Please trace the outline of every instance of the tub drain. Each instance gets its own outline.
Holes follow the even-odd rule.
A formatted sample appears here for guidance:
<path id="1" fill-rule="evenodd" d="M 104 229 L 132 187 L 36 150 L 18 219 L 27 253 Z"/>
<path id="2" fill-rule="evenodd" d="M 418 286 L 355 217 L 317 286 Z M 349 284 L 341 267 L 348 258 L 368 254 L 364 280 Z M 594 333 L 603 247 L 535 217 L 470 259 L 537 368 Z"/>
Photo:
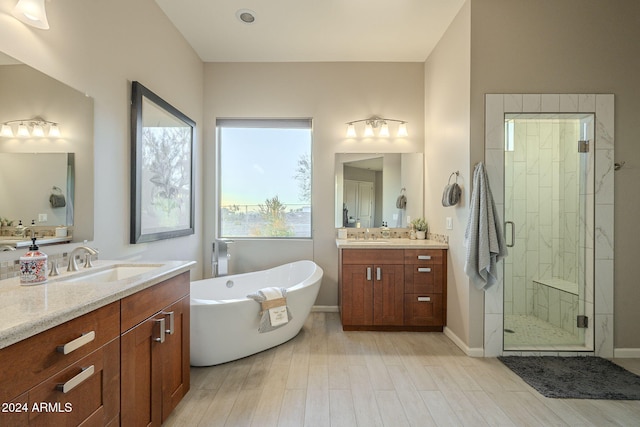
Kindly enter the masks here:
<path id="1" fill-rule="evenodd" d="M 226 283 L 226 287 L 229 288 L 230 288 L 234 286 L 234 282 L 232 280 L 228 280 Z"/>

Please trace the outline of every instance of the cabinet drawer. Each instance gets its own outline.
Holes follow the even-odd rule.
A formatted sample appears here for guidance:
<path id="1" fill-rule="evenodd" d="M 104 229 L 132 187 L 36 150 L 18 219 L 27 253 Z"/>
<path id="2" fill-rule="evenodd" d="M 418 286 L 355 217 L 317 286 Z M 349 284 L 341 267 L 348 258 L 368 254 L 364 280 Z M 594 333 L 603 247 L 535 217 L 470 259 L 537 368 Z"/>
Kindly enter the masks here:
<path id="1" fill-rule="evenodd" d="M 400 249 L 342 249 L 342 264 L 404 264 L 404 250 Z"/>
<path id="2" fill-rule="evenodd" d="M 186 272 L 125 298 L 121 300 L 122 313 L 121 320 L 121 332 L 125 332 L 141 322 L 155 314 L 158 310 L 171 304 L 177 301 L 189 293 L 190 289 L 190 277 L 189 272 Z"/>
<path id="3" fill-rule="evenodd" d="M 119 339 L 116 339 L 73 364 L 67 368 L 47 379 L 29 392 L 29 425 L 46 426 L 79 425 L 85 421 L 88 425 L 104 425 L 118 415 L 119 409 L 119 381 L 120 364 Z"/>
<path id="4" fill-rule="evenodd" d="M 443 305 L 442 294 L 425 294 L 419 293 L 417 294 L 405 294 L 404 315 L 405 325 L 418 326 L 439 326 L 444 325 L 443 312 Z"/>
<path id="5" fill-rule="evenodd" d="M 72 320 L 0 350 L 0 376 L 7 385 L 11 383 L 12 387 L 2 387 L 0 391 L 0 401 L 5 402 L 15 397 L 15 391 L 21 393 L 29 389 L 117 337 L 120 332 L 120 302 L 118 301 Z M 67 355 L 56 349 L 66 346 Z M 8 396 L 11 392 L 14 396 Z"/>
<path id="6" fill-rule="evenodd" d="M 438 249 L 406 249 L 404 252 L 404 263 L 407 264 L 431 265 L 436 264 L 443 264 L 444 250 Z"/>
<path id="7" fill-rule="evenodd" d="M 405 265 L 405 293 L 442 293 L 444 280 L 443 277 L 443 266 L 437 264 L 427 265 L 414 264 L 412 265 Z"/>

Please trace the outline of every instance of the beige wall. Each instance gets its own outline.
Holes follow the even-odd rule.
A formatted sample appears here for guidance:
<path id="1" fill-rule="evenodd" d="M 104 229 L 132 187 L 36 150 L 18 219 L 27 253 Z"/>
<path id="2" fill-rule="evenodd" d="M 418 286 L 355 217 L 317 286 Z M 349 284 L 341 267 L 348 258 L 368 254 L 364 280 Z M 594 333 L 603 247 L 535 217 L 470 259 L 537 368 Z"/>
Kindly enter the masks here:
<path id="1" fill-rule="evenodd" d="M 533 2 L 502 0 L 471 0 L 471 165 L 483 159 L 484 111 L 484 93 L 613 93 L 615 97 L 615 161 L 626 161 L 626 166 L 615 174 L 615 333 L 614 344 L 616 348 L 640 348 L 640 336 L 637 332 L 637 326 L 640 322 L 640 288 L 635 267 L 638 252 L 636 240 L 640 233 L 638 218 L 640 207 L 637 185 L 640 180 L 639 158 L 640 110 L 640 27 L 638 19 L 640 15 L 640 3 L 636 0 L 612 1 L 602 0 L 540 0 Z"/>
<path id="2" fill-rule="evenodd" d="M 334 204 L 335 196 L 334 164 L 335 152 L 423 152 L 424 146 L 423 63 L 210 63 L 205 65 L 205 160 L 210 166 L 215 164 L 215 118 L 220 117 L 313 117 L 313 241 L 271 241 L 267 244 L 240 240 L 234 244 L 232 257 L 240 258 L 241 263 L 255 267 L 265 267 L 294 259 L 313 258 L 326 272 L 316 304 L 337 306 L 337 267 L 338 253 L 335 244 Z M 373 115 L 407 120 L 410 137 L 402 140 L 379 139 L 367 142 L 345 139 L 346 122 L 368 117 Z M 216 214 L 214 195 L 215 168 L 209 166 L 205 171 L 205 233 L 207 237 L 205 259 L 210 259 L 211 243 L 215 234 Z"/>
<path id="3" fill-rule="evenodd" d="M 0 0 L 0 50 L 17 59 L 93 97 L 94 101 L 95 232 L 92 244 L 100 250 L 100 256 L 105 259 L 187 259 L 200 261 L 193 275 L 199 276 L 202 265 L 202 188 L 196 186 L 196 235 L 140 245 L 129 245 L 130 95 L 130 81 L 138 80 L 201 125 L 202 121 L 202 85 L 203 65 L 199 58 L 152 0 L 127 1 L 123 0 L 67 2 L 61 1 L 47 2 L 46 6 L 51 30 L 44 31 L 31 28 L 11 17 L 8 12 L 15 6 L 15 0 Z M 199 129 L 196 133 L 197 183 L 201 180 L 201 137 Z"/>
<path id="4" fill-rule="evenodd" d="M 483 347 L 483 294 L 475 289 L 464 272 L 466 249 L 463 244 L 465 229 L 469 210 L 468 206 L 471 190 L 472 165 L 470 159 L 470 8 L 468 1 L 462 8 L 435 49 L 425 63 L 425 113 L 426 117 L 425 180 L 425 212 L 432 233 L 449 235 L 447 327 L 461 342 L 457 342 L 470 351 Z M 441 203 L 442 192 L 451 174 L 456 171 L 461 172 L 457 180 L 462 189 L 462 200 L 454 207 L 443 207 Z M 446 229 L 446 217 L 451 217 L 453 226 L 451 230 Z"/>

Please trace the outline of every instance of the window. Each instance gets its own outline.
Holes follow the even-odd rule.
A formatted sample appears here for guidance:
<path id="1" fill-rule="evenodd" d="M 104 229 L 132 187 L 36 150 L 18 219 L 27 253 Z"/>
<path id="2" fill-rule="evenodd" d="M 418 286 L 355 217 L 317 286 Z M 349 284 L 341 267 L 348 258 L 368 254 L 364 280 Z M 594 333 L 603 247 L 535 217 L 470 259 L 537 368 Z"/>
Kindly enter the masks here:
<path id="1" fill-rule="evenodd" d="M 218 119 L 216 123 L 219 148 L 219 237 L 275 238 L 311 238 L 311 119 Z"/>

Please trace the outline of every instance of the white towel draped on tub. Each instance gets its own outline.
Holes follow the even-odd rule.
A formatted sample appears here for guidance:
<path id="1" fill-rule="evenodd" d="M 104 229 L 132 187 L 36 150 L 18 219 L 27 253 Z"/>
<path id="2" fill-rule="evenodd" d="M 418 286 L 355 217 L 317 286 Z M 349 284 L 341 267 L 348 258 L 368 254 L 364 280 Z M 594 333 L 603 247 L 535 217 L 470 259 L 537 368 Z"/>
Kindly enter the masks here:
<path id="1" fill-rule="evenodd" d="M 261 304 L 261 318 L 258 330 L 261 333 L 271 331 L 287 324 L 292 318 L 288 307 L 286 303 L 286 288 L 266 287 L 253 294 L 247 295 L 247 297 L 253 299 Z"/>
<path id="2" fill-rule="evenodd" d="M 482 163 L 478 163 L 474 170 L 473 185 L 469 218 L 465 234 L 465 241 L 467 248 L 466 260 L 464 270 L 478 289 L 485 290 L 492 286 L 497 280 L 497 263 L 507 255 L 507 251 L 497 210 L 493 199 L 486 172 Z"/>

